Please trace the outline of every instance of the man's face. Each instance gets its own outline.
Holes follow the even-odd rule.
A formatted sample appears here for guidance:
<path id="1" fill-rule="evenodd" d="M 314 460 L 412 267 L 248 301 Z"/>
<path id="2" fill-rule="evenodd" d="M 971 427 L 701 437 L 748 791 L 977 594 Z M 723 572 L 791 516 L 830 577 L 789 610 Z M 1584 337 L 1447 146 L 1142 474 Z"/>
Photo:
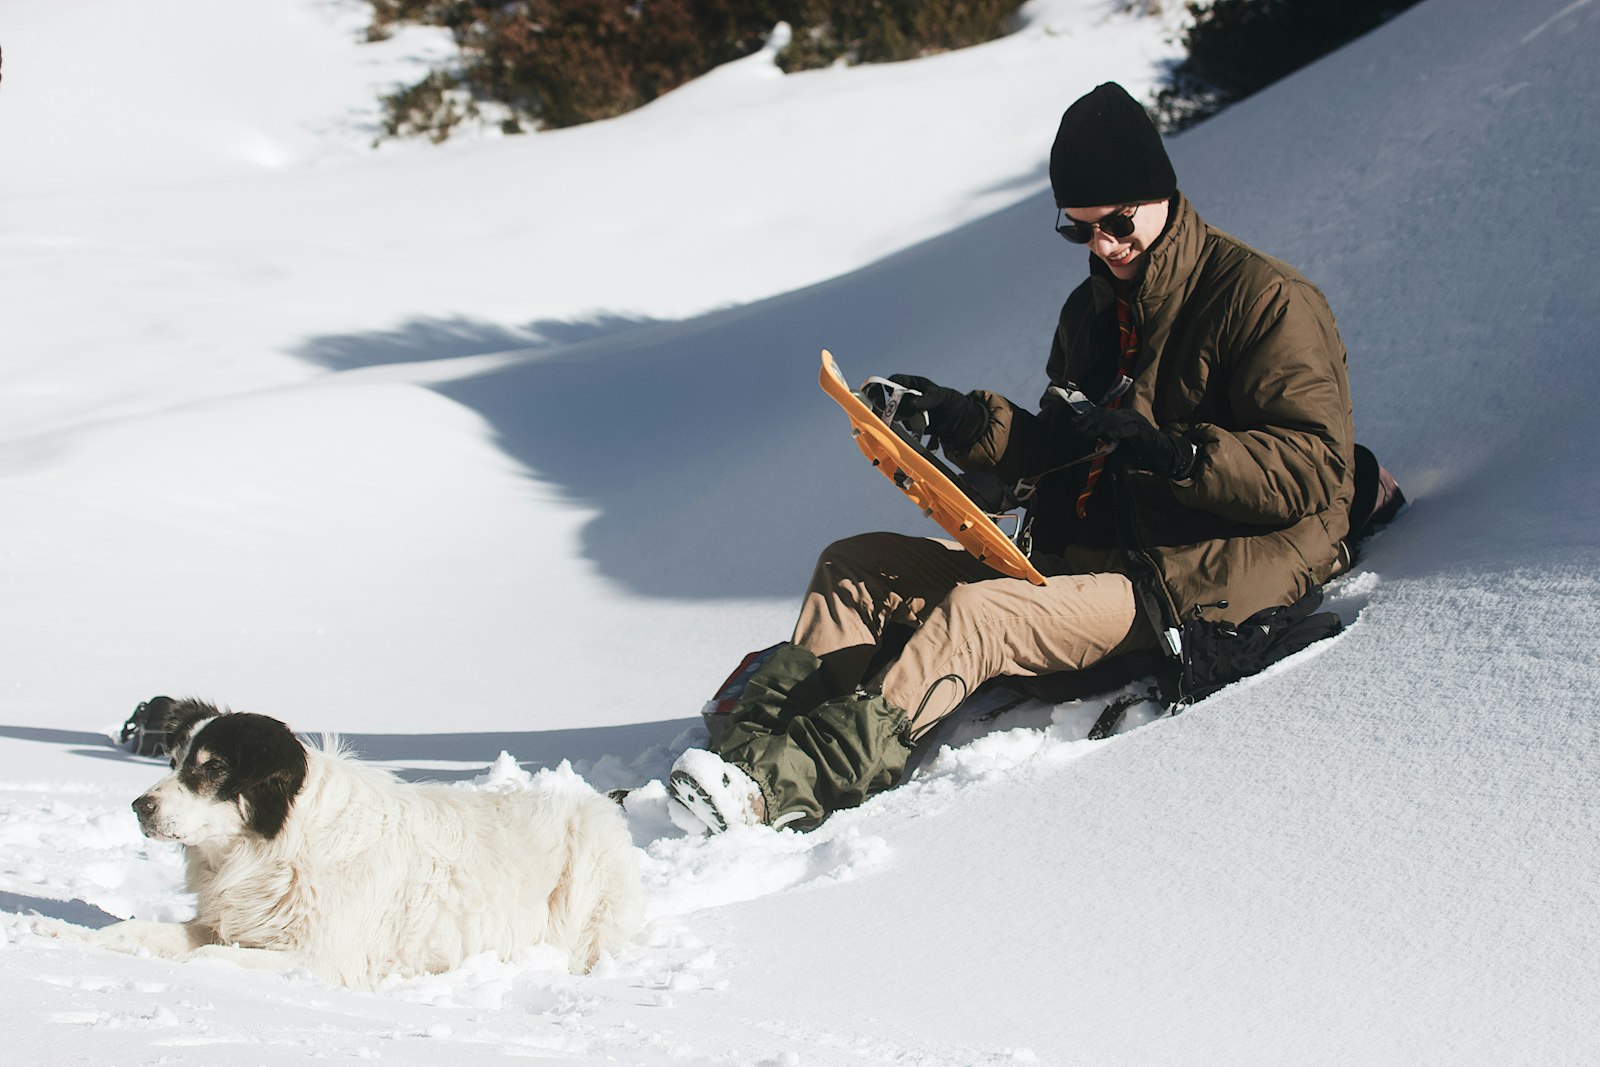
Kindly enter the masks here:
<path id="1" fill-rule="evenodd" d="M 1134 225 L 1134 232 L 1123 238 L 1113 238 L 1097 225 L 1089 242 L 1090 251 L 1105 262 L 1116 278 L 1126 281 L 1137 277 L 1143 267 L 1143 254 L 1161 234 L 1168 220 L 1169 206 L 1167 200 L 1153 203 L 1064 209 L 1070 218 L 1086 223 L 1098 222 L 1111 216 L 1131 214 Z"/>

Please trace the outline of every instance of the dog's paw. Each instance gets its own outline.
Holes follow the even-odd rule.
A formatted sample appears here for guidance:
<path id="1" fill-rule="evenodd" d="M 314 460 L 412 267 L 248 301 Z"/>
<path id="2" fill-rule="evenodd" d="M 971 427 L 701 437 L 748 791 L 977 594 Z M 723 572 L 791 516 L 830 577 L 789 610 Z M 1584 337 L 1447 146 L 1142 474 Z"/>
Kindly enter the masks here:
<path id="1" fill-rule="evenodd" d="M 33 932 L 40 936 L 79 943 L 128 954 L 175 958 L 193 950 L 200 943 L 189 928 L 183 924 L 127 920 L 96 929 L 79 926 L 56 919 L 40 916 L 33 919 Z"/>
<path id="2" fill-rule="evenodd" d="M 90 939 L 94 944 L 116 951 L 142 955 L 147 954 L 167 959 L 177 958 L 195 949 L 206 940 L 187 924 L 158 922 L 130 919 L 93 931 Z"/>
<path id="3" fill-rule="evenodd" d="M 91 942 L 96 931 L 89 928 L 69 923 L 62 920 L 44 916 L 34 916 L 31 921 L 31 932 L 37 936 L 69 941 L 82 942 Z"/>

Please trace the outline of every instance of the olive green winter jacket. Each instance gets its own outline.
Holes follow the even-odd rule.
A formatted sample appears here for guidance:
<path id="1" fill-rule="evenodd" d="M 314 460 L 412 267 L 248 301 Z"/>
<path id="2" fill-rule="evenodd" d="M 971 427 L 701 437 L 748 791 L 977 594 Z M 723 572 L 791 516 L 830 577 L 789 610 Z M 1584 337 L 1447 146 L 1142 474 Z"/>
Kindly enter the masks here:
<path id="1" fill-rule="evenodd" d="M 1035 562 L 1045 574 L 1130 569 L 1140 555 L 1155 564 L 1175 614 L 1238 621 L 1263 608 L 1292 602 L 1337 572 L 1353 489 L 1353 430 L 1345 351 L 1324 296 L 1295 270 L 1206 225 L 1180 192 L 1164 234 L 1146 252 L 1146 268 L 1129 295 L 1139 347 L 1122 404 L 1196 444 L 1197 460 L 1190 477 L 1177 483 L 1147 472 L 1106 470 L 1081 519 L 1074 508 L 1088 465 L 1061 466 L 1081 457 L 1086 445 L 1068 430 L 1072 411 L 1048 390 L 1036 415 L 993 393 L 977 392 L 991 415 L 977 443 L 950 458 L 967 469 L 993 469 L 1008 481 L 1037 478 L 1032 530 Z M 1093 400 L 1103 396 L 1116 375 L 1118 347 L 1114 278 L 1098 259 L 1091 257 L 1091 277 L 1070 294 L 1062 309 L 1046 371 L 1053 386 L 1076 386 Z"/>

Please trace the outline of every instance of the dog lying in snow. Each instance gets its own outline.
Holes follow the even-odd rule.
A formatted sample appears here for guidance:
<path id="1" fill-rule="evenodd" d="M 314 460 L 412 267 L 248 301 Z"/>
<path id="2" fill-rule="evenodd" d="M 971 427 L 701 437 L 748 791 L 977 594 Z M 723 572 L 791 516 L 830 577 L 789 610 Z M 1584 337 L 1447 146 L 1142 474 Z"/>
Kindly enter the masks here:
<path id="1" fill-rule="evenodd" d="M 198 897 L 196 919 L 183 924 L 128 920 L 97 931 L 43 920 L 39 932 L 167 958 L 221 957 L 247 966 L 280 969 L 304 967 L 333 983 L 370 987 L 382 978 L 450 970 L 475 953 L 494 952 L 504 959 L 529 946 L 550 945 L 566 953 L 571 971 L 583 972 L 627 941 L 641 925 L 643 899 L 636 859 L 623 816 L 615 804 L 582 785 L 497 792 L 408 783 L 339 752 L 305 746 L 283 723 L 263 715 L 223 712 L 199 701 L 181 701 L 168 714 L 166 743 L 173 771 L 132 804 L 145 836 L 184 844 L 188 886 Z"/>

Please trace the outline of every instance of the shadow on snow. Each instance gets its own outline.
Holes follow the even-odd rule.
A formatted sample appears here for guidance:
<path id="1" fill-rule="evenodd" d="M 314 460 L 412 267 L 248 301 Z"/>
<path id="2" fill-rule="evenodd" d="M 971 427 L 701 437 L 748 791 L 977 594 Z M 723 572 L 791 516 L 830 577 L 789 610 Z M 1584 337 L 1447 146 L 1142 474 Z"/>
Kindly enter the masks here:
<path id="1" fill-rule="evenodd" d="M 839 279 L 758 303 L 681 323 L 649 323 L 613 317 L 590 323 L 533 323 L 519 330 L 463 320 L 421 320 L 391 332 L 312 338 L 296 354 L 335 370 L 510 352 L 490 370 L 464 368 L 460 376 L 429 386 L 486 418 L 507 454 L 572 499 L 600 512 L 583 533 L 583 549 L 606 576 L 645 596 L 689 598 L 796 596 L 820 548 L 835 538 L 874 527 L 933 532 L 910 507 L 884 488 L 850 442 L 844 418 L 816 387 L 820 349 L 831 348 L 851 379 L 910 370 L 968 388 L 983 385 L 1033 399 L 1059 300 L 1082 263 L 1062 260 L 1059 240 L 1039 221 L 1053 215 L 1045 198 L 1036 198 Z"/>

